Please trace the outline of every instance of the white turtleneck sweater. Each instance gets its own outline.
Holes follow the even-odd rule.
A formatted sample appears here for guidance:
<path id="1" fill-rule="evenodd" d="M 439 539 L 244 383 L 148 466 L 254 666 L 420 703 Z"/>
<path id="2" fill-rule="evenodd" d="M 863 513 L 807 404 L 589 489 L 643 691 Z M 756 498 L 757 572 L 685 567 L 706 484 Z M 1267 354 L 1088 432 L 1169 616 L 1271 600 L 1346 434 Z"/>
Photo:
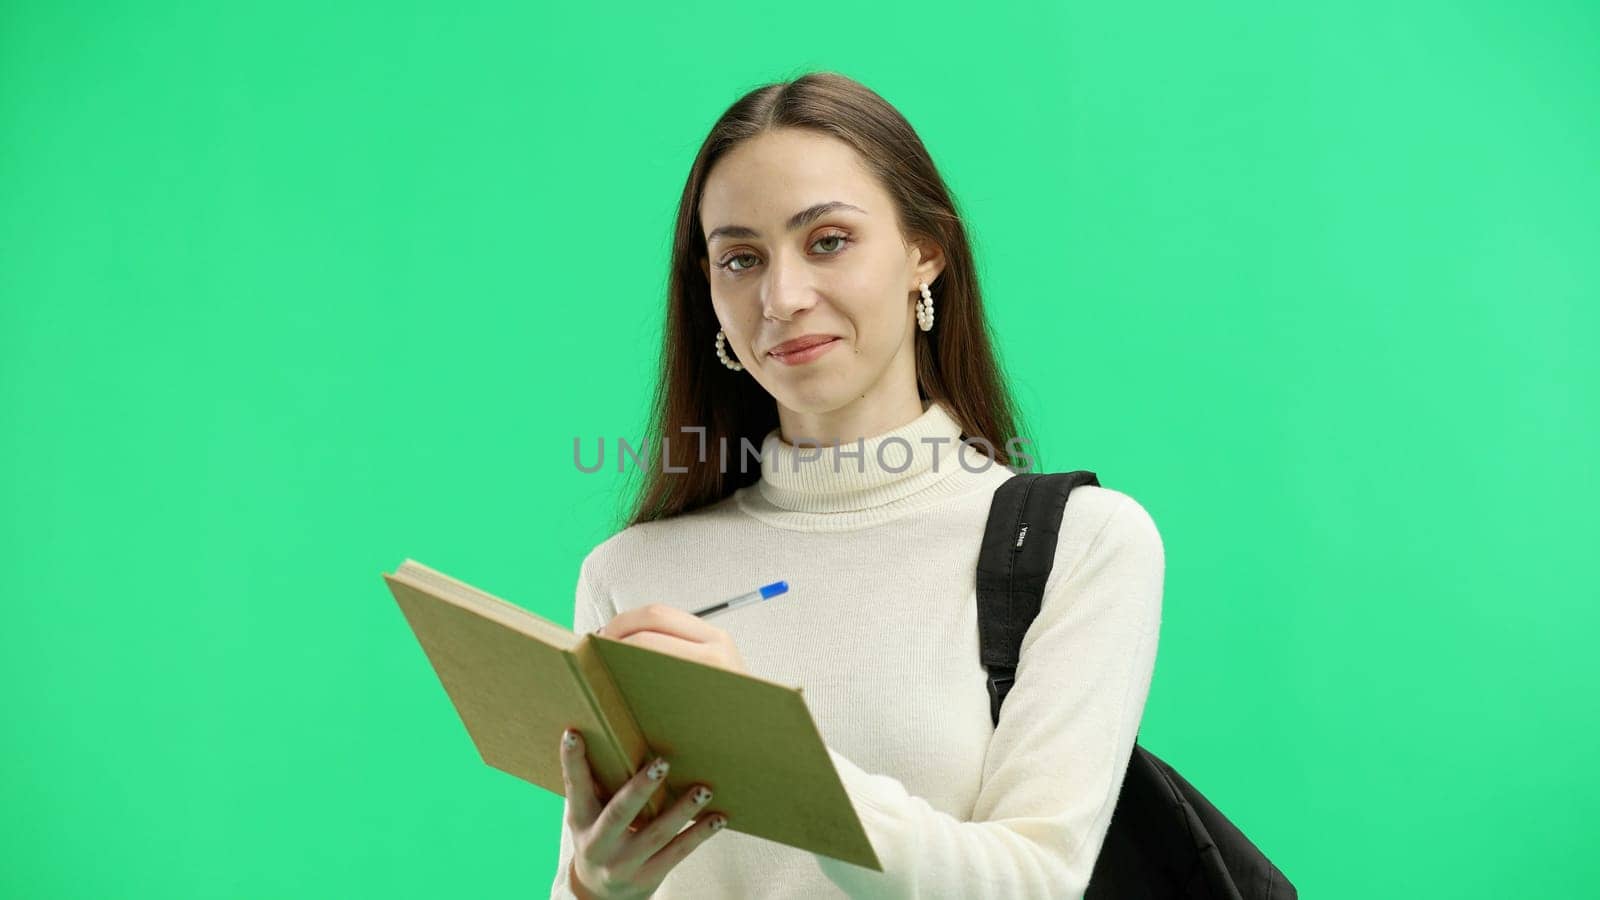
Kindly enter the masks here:
<path id="1" fill-rule="evenodd" d="M 774 428 L 762 445 L 761 480 L 712 505 L 674 518 L 627 527 L 595 547 L 580 565 L 573 631 L 591 631 L 622 611 L 657 602 L 688 610 L 778 579 L 790 584 L 786 597 L 719 615 L 714 623 L 731 635 L 751 675 L 800 687 L 884 870 L 878 872 L 740 833 L 736 817 L 671 870 L 654 898 L 1079 898 L 1088 882 L 1119 793 L 1152 680 L 1161 614 L 1165 554 L 1157 528 L 1141 504 L 1117 490 L 1084 485 L 1069 496 L 1040 613 L 1025 635 L 1017 672 L 997 729 L 991 724 L 986 672 L 979 659 L 975 572 L 992 493 L 1013 471 L 960 444 L 960 428 L 940 403 L 928 404 L 914 421 L 863 441 L 861 458 L 785 443 Z M 566 877 L 573 850 L 570 830 L 563 825 L 552 898 L 572 898 Z"/>

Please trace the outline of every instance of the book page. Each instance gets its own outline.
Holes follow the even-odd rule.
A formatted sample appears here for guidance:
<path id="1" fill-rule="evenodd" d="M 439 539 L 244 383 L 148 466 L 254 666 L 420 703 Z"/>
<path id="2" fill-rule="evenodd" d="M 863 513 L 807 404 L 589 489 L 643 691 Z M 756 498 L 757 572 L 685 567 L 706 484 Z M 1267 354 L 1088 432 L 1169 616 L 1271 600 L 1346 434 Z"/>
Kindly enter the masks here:
<path id="1" fill-rule="evenodd" d="M 671 762 L 668 779 L 674 794 L 703 782 L 714 790 L 716 807 L 729 813 L 728 828 L 880 871 L 881 867 L 799 689 L 596 635 L 590 637 L 632 710 L 634 719 L 652 748 Z"/>
<path id="2" fill-rule="evenodd" d="M 586 755 L 601 792 L 608 797 L 648 761 L 649 749 L 614 688 L 602 680 L 610 677 L 595 664 L 583 665 L 575 648 L 580 639 L 566 628 L 409 560 L 394 573 L 383 576 L 483 761 L 491 766 L 565 797 L 559 741 L 565 727 L 576 727 L 586 736 Z M 664 790 L 653 794 L 641 815 L 655 816 L 667 800 Z"/>

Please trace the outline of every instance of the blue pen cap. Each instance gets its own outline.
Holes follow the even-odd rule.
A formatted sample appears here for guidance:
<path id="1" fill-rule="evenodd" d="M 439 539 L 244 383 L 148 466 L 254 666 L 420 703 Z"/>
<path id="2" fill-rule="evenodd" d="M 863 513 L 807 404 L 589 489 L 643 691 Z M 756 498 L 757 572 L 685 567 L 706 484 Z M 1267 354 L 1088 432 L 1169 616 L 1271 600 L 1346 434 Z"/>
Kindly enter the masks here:
<path id="1" fill-rule="evenodd" d="M 777 581 L 761 587 L 759 590 L 763 600 L 782 594 L 787 592 L 788 588 L 786 581 Z"/>

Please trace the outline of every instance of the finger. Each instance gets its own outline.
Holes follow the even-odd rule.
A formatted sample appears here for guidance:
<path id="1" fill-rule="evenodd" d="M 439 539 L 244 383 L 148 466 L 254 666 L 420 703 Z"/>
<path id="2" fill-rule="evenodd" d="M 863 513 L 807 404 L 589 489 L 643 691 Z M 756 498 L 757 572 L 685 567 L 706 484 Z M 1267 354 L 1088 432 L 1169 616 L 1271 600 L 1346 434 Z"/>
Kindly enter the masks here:
<path id="1" fill-rule="evenodd" d="M 623 642 L 706 664 L 712 664 L 712 657 L 704 645 L 653 631 L 638 631 L 625 638 Z"/>
<path id="2" fill-rule="evenodd" d="M 672 806 L 629 838 L 630 850 L 637 849 L 641 860 L 647 859 L 660 850 L 698 814 L 704 810 L 714 794 L 707 785 L 695 784 L 674 802 Z"/>
<path id="3" fill-rule="evenodd" d="M 633 822 L 644 808 L 649 797 L 664 783 L 668 769 L 667 760 L 658 757 L 633 775 L 607 803 L 596 818 L 593 831 L 593 842 L 598 852 L 608 856 L 624 841 L 626 827 Z"/>
<path id="4" fill-rule="evenodd" d="M 703 816 L 690 827 L 681 832 L 645 862 L 636 873 L 636 878 L 646 883 L 658 883 L 690 853 L 723 828 L 727 820 L 726 814 L 715 812 Z"/>
<path id="5" fill-rule="evenodd" d="M 713 643 L 723 638 L 726 632 L 702 618 L 686 611 L 664 604 L 654 603 L 626 611 L 611 619 L 601 630 L 602 636 L 619 640 L 636 631 L 649 630 L 672 635 L 684 640 L 702 643 Z"/>
<path id="6" fill-rule="evenodd" d="M 562 734 L 560 754 L 568 813 L 568 823 L 576 832 L 590 827 L 600 813 L 600 803 L 590 767 L 587 761 L 585 745 L 581 735 L 576 728 L 569 728 Z"/>

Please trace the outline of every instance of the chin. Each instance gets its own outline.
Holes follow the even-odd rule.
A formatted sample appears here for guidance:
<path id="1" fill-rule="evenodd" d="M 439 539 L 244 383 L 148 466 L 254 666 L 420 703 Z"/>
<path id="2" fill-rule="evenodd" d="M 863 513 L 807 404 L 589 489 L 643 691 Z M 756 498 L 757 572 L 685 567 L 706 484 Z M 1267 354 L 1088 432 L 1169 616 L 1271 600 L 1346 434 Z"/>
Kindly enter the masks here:
<path id="1" fill-rule="evenodd" d="M 775 394 L 776 401 L 787 409 L 801 414 L 820 414 L 833 412 L 860 400 L 868 391 L 868 385 L 844 385 L 835 383 L 826 385 L 819 384 L 798 386 Z"/>

